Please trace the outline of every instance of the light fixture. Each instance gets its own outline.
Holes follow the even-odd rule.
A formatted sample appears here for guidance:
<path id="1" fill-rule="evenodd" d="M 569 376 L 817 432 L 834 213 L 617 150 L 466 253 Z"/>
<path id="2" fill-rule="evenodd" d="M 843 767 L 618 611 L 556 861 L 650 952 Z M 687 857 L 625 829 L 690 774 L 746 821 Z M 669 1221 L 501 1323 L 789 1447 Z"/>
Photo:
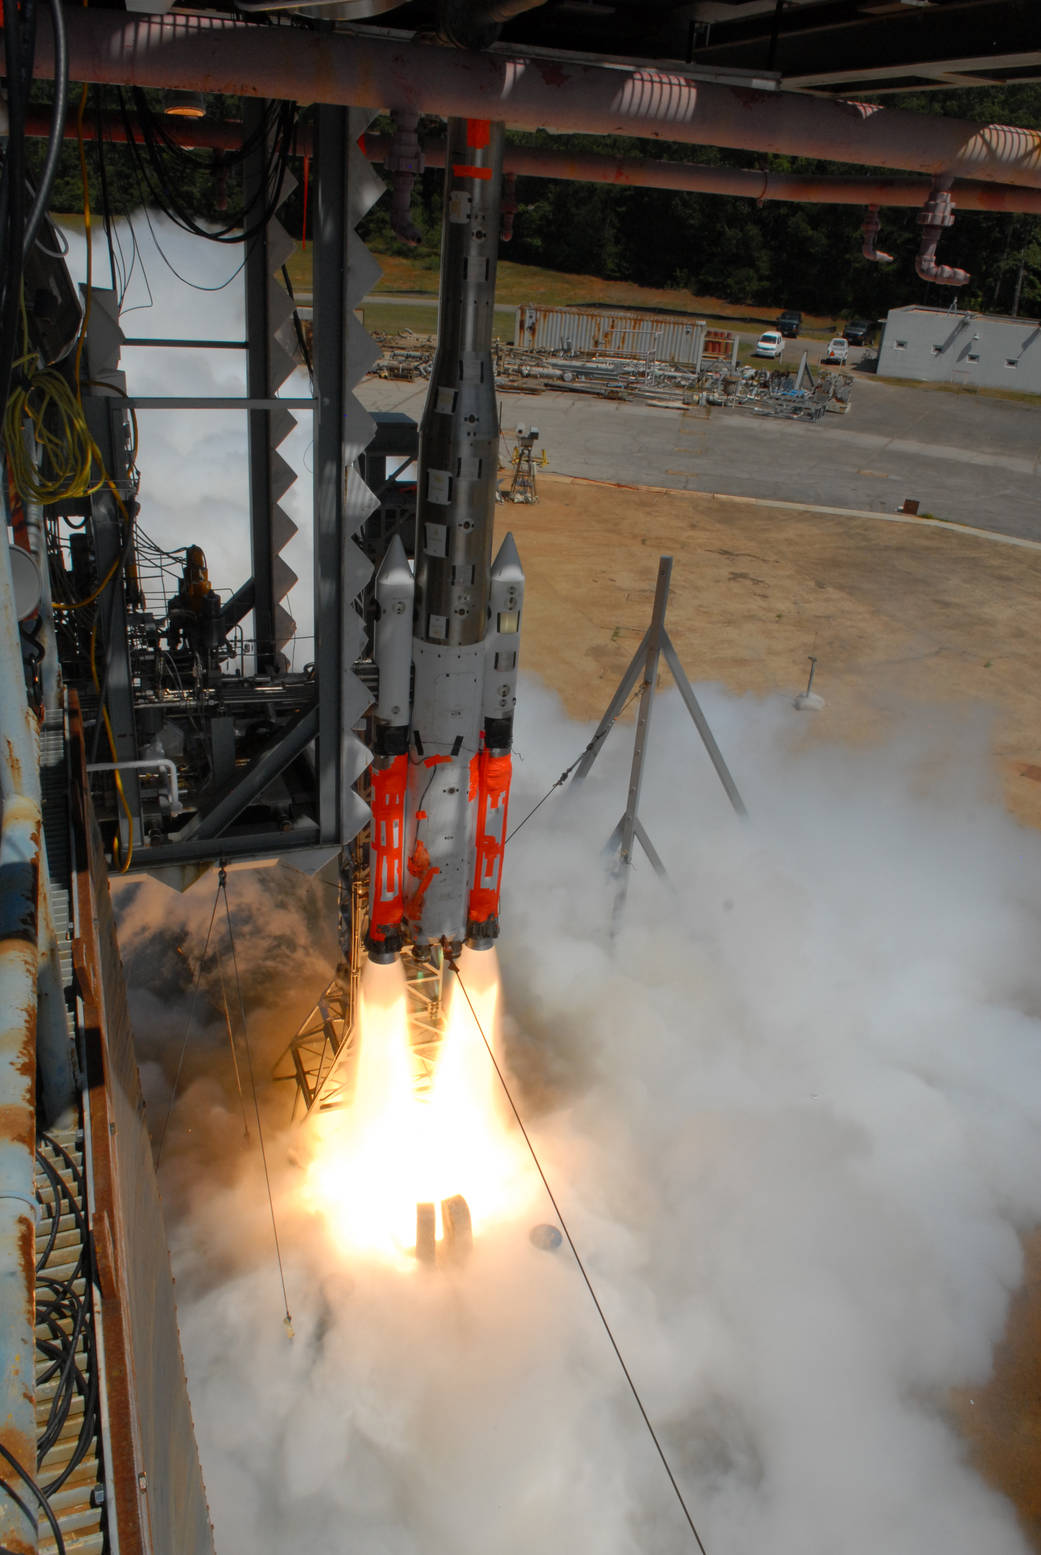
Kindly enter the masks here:
<path id="1" fill-rule="evenodd" d="M 202 93 L 187 91 L 167 91 L 164 95 L 164 116 L 193 120 L 199 120 L 205 117 L 206 109 Z"/>

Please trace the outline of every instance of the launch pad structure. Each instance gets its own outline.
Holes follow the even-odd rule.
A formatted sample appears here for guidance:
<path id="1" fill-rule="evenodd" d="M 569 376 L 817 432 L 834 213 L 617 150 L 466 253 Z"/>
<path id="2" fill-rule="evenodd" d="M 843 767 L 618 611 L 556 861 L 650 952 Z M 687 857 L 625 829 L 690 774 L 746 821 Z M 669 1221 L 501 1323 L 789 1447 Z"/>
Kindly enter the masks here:
<path id="1" fill-rule="evenodd" d="M 785 184 L 786 197 L 921 207 L 919 274 L 943 285 L 964 274 L 934 257 L 955 201 L 1037 213 L 1041 195 L 1034 134 L 843 102 L 843 91 L 895 91 L 909 71 L 941 84 L 974 68 L 1041 73 L 1036 41 L 1013 0 L 933 5 L 925 17 L 870 18 L 854 0 L 590 7 L 345 0 L 333 7 L 244 0 L 233 13 L 123 11 L 12 0 L 4 8 L 7 126 L 0 206 L 0 342 L 4 343 L 6 514 L 12 540 L 0 560 L 0 877 L 4 884 L 0 1291 L 4 1444 L 0 1540 L 10 1550 L 171 1555 L 213 1547 L 177 1340 L 173 1290 L 105 874 L 145 872 L 184 890 L 216 864 L 280 860 L 338 887 L 340 965 L 285 1057 L 305 1113 L 346 1103 L 363 957 L 406 965 L 417 1085 L 428 1085 L 441 1029 L 443 968 L 462 943 L 490 949 L 498 935 L 524 578 L 512 540 L 491 555 L 499 441 L 489 337 L 502 204 L 505 126 L 616 133 L 820 157 L 918 175 Z M 240 341 L 125 336 L 115 288 L 74 286 L 46 212 L 68 107 L 71 82 L 240 96 L 243 124 L 219 151 L 241 177 L 245 327 Z M 417 114 L 448 120 L 438 350 L 422 427 L 368 416 L 354 393 L 377 353 L 355 312 L 379 275 L 357 227 L 383 191 L 364 146 L 375 113 L 393 115 L 383 156 L 401 232 L 421 160 Z M 148 498 L 134 455 L 153 411 L 231 409 L 245 417 L 248 445 L 249 574 L 223 593 L 210 578 L 200 531 L 174 551 L 147 539 Z M 637 843 L 661 866 L 638 812 L 659 665 L 668 665 L 736 811 L 743 806 L 664 627 L 669 573 L 663 558 L 652 623 L 601 725 L 605 733 L 643 678 L 627 804 L 616 833 L 624 880 Z M 286 493 L 295 476 L 281 451 L 297 413 L 313 417 L 314 660 L 293 668 Z M 245 391 L 235 396 L 128 396 L 123 355 L 144 348 L 238 353 Z M 299 336 L 284 267 L 292 245 L 278 218 L 305 139 L 313 223 L 313 354 L 310 393 L 287 393 Z M 683 188 L 705 171 L 647 159 L 610 176 Z M 537 175 L 599 177 L 605 170 L 570 154 L 527 164 Z M 64 407 L 51 437 L 17 405 L 24 390 Z M 49 138 L 40 187 L 26 182 L 25 137 Z M 57 82 L 50 121 L 28 102 L 32 73 Z M 155 108 L 133 97 L 142 144 L 159 145 Z M 466 1206 L 444 1202 L 445 1225 L 465 1243 Z M 998 17 L 1010 47 L 997 65 L 986 42 Z M 432 1220 L 423 1207 L 416 1244 L 429 1256 Z M 401 479 L 418 450 L 416 483 Z M 295 100 L 314 103 L 304 127 Z"/>

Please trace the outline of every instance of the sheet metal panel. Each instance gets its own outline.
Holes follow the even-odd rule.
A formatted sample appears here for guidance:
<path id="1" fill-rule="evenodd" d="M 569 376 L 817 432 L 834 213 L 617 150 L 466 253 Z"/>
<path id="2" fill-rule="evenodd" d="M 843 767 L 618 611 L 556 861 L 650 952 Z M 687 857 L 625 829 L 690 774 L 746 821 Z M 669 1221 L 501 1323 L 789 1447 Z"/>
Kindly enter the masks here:
<path id="1" fill-rule="evenodd" d="M 73 756 L 78 919 L 74 956 L 81 997 L 90 1118 L 92 1225 L 99 1267 L 100 1315 L 104 1333 L 113 1479 L 121 1550 L 155 1555 L 213 1555 L 213 1541 L 181 1353 L 170 1261 L 137 1067 L 103 849 L 86 788 L 82 727 L 75 702 L 69 709 Z"/>
<path id="2" fill-rule="evenodd" d="M 514 345 L 520 349 L 649 359 L 696 366 L 700 359 L 706 328 L 705 321 L 664 314 L 633 313 L 614 309 L 585 309 L 530 305 L 518 307 Z"/>

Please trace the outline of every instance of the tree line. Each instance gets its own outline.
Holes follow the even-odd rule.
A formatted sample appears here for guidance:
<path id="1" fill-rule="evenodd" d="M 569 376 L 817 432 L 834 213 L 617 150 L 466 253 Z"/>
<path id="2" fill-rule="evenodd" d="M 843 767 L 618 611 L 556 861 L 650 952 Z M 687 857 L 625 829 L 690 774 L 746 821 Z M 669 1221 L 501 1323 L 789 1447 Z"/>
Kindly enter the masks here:
<path id="1" fill-rule="evenodd" d="M 895 255 L 892 265 L 872 264 L 860 255 L 863 208 L 756 201 L 734 197 L 522 177 L 517 180 L 518 210 L 508 257 L 521 263 L 659 288 L 678 288 L 759 309 L 788 307 L 823 314 L 882 317 L 890 307 L 913 303 L 944 307 L 956 298 L 959 305 L 989 312 L 1041 313 L 1041 218 L 1018 214 L 957 211 L 955 223 L 941 238 L 938 259 L 969 271 L 970 283 L 958 292 L 918 280 L 913 270 L 920 234 L 913 209 L 882 208 L 879 247 Z M 653 155 L 657 159 L 809 175 L 850 171 L 829 161 L 785 157 L 624 138 L 509 132 L 514 142 L 552 147 L 576 146 L 611 156 Z M 1041 126 L 1041 83 L 941 91 L 886 99 L 886 104 L 919 112 L 1032 127 Z M 212 152 L 198 151 L 170 162 L 178 196 L 200 220 L 222 223 L 240 200 L 239 169 Z M 435 267 L 440 239 L 442 174 L 430 168 L 417 180 L 412 217 L 423 238 L 417 250 L 403 246 L 390 230 L 386 198 L 364 220 L 362 233 L 377 251 L 407 253 Z M 103 202 L 113 215 L 126 214 L 149 200 L 139 163 L 122 144 L 107 143 L 102 166 L 96 146 L 87 144 L 88 184 L 95 211 Z M 64 149 L 52 201 L 53 209 L 75 211 L 83 205 L 78 151 L 74 141 Z M 301 236 L 305 215 L 302 177 L 282 208 L 281 216 L 293 236 Z M 209 114 L 234 121 L 240 111 L 235 99 L 212 99 L 207 104 Z M 89 112 L 112 107 L 116 99 L 111 89 L 92 88 Z M 420 133 L 441 133 L 439 120 L 423 122 Z M 160 113 L 161 93 L 148 98 Z M 42 142 L 32 152 L 42 159 Z"/>

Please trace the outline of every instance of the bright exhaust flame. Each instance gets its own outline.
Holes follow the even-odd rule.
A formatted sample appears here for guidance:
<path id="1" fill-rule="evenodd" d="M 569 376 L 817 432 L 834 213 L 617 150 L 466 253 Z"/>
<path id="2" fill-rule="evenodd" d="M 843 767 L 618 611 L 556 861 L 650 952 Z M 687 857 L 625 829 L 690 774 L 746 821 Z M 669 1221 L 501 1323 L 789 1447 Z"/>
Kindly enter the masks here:
<path id="1" fill-rule="evenodd" d="M 457 978 L 451 978 L 445 1027 L 430 1102 L 423 1108 L 425 1133 L 423 1158 L 430 1198 L 437 1205 L 455 1193 L 466 1197 L 475 1233 L 504 1211 L 514 1144 L 501 1107 L 502 1088 L 474 1018 L 474 1013 L 495 1052 L 500 984 L 495 951 L 463 953 L 460 964 L 462 978 L 473 1005 L 473 1014 Z"/>
<path id="2" fill-rule="evenodd" d="M 405 978 L 401 964 L 365 967 L 359 1011 L 358 1054 L 354 1099 L 348 1108 L 318 1115 L 314 1130 L 315 1153 L 307 1175 L 307 1197 L 327 1216 L 341 1244 L 351 1251 L 409 1266 L 416 1251 L 416 1204 L 433 1203 L 436 1208 L 436 1235 L 442 1237 L 441 1202 L 457 1194 L 466 1198 L 475 1234 L 503 1216 L 517 1211 L 526 1196 L 520 1181 L 516 1135 L 509 1125 L 500 1083 L 473 1014 L 496 1051 L 500 978 L 494 952 L 464 952 L 459 966 L 474 1012 L 453 975 L 446 976 L 447 1009 L 430 1095 L 418 1097 L 408 1030 Z"/>

